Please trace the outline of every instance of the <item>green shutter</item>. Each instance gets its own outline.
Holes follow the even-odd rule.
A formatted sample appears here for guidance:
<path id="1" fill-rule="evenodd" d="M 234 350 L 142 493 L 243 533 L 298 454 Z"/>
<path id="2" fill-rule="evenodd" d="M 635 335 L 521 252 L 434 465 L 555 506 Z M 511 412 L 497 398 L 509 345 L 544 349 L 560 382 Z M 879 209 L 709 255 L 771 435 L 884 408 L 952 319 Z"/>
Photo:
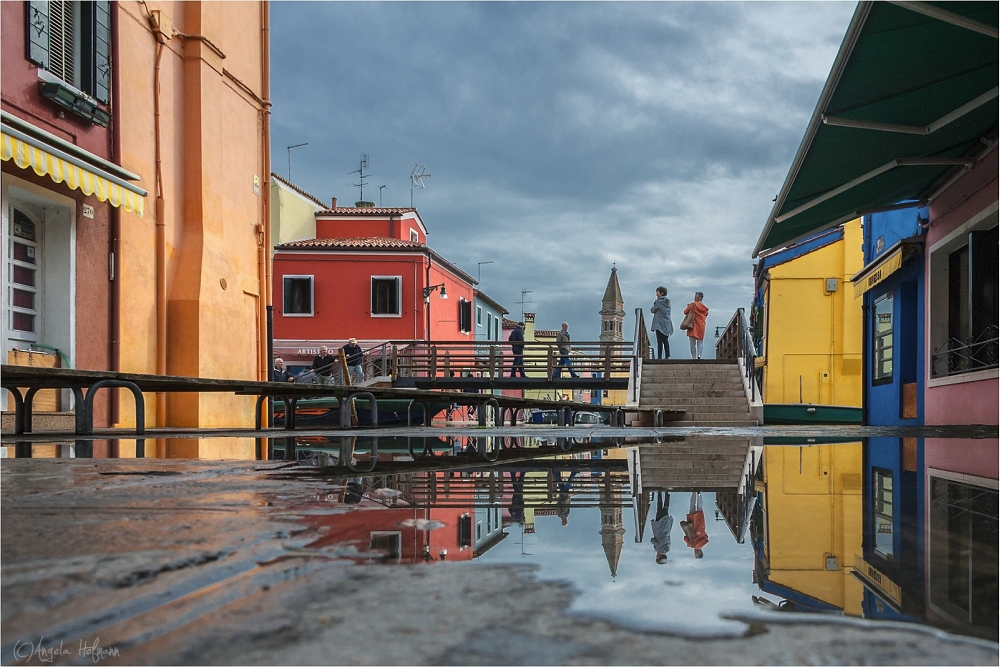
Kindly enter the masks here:
<path id="1" fill-rule="evenodd" d="M 106 0 L 98 0 L 94 2 L 84 2 L 81 7 L 81 46 L 82 58 L 81 87 L 89 94 L 102 103 L 107 104 L 110 100 L 111 76 L 110 47 L 110 2 Z"/>
<path id="2" fill-rule="evenodd" d="M 48 68 L 49 62 L 49 27 L 48 2 L 42 1 L 25 1 L 27 59 L 43 68 Z"/>

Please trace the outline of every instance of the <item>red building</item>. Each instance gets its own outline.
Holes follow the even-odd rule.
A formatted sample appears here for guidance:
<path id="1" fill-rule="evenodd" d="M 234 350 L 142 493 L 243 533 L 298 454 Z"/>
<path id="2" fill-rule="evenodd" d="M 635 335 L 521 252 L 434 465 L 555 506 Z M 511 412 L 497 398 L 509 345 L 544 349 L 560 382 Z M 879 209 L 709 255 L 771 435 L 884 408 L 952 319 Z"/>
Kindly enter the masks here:
<path id="1" fill-rule="evenodd" d="M 284 243 L 276 247 L 273 269 L 275 302 L 273 329 L 276 349 L 288 348 L 290 342 L 339 343 L 353 336 L 361 341 L 409 340 L 474 341 L 473 307 L 475 279 L 427 246 L 427 230 L 415 208 L 337 207 L 335 198 L 333 208 L 316 212 L 316 237 Z"/>

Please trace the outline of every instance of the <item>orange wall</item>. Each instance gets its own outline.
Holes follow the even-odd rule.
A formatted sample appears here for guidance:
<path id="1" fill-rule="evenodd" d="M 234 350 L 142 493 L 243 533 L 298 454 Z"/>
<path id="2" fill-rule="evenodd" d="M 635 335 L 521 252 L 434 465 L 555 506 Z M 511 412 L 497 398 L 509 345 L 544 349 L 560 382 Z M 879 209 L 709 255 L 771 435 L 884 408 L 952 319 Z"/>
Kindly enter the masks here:
<path id="1" fill-rule="evenodd" d="M 225 59 L 204 41 L 176 36 L 165 45 L 161 65 L 162 180 L 165 205 L 168 310 L 167 317 L 167 372 L 176 375 L 256 379 L 262 333 L 258 331 L 259 294 L 257 225 L 265 223 L 263 198 L 267 192 L 261 96 L 263 91 L 261 3 L 251 2 L 148 2 L 149 9 L 162 9 L 179 32 L 203 36 L 225 54 Z M 122 138 L 122 166 L 141 175 L 141 184 L 150 191 L 146 219 L 122 213 L 122 257 L 121 370 L 131 372 L 155 373 L 156 363 L 154 72 L 156 45 L 142 2 L 117 2 L 121 91 L 118 115 Z M 166 424 L 194 426 L 250 425 L 253 421 L 253 399 L 221 394 L 179 394 L 168 397 Z M 155 423 L 155 400 L 147 396 L 147 423 Z M 132 423 L 123 400 L 123 423 Z M 254 176 L 259 178 L 258 194 L 254 192 Z"/>

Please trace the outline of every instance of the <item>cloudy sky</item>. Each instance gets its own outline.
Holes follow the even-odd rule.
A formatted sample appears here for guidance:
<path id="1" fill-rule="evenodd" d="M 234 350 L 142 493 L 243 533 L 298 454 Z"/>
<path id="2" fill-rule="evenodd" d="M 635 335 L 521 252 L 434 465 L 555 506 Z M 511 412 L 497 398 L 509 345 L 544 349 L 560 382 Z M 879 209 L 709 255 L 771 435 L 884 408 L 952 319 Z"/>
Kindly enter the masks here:
<path id="1" fill-rule="evenodd" d="M 291 180 L 323 199 L 357 200 L 354 171 L 363 152 L 369 155 L 369 199 L 390 206 L 409 206 L 411 169 L 419 162 L 433 177 L 413 195 L 434 249 L 475 276 L 478 262 L 495 262 L 482 267 L 482 289 L 519 317 L 521 290 L 532 290 L 524 310 L 536 312 L 539 328 L 554 328 L 567 320 L 575 340 L 596 340 L 600 331 L 600 301 L 613 263 L 617 265 L 627 313 L 625 332 L 631 338 L 636 306 L 649 310 L 656 285 L 667 285 L 675 309 L 674 326 L 694 290 L 704 291 L 710 326 L 725 325 L 737 307 L 748 305 L 752 294 L 751 251 L 790 164 L 854 10 L 854 3 L 426 3 L 276 2 L 272 4 L 273 165 L 280 174 L 287 172 L 286 145 L 309 142 L 293 152 Z M 673 335 L 675 357 L 684 340 Z"/>

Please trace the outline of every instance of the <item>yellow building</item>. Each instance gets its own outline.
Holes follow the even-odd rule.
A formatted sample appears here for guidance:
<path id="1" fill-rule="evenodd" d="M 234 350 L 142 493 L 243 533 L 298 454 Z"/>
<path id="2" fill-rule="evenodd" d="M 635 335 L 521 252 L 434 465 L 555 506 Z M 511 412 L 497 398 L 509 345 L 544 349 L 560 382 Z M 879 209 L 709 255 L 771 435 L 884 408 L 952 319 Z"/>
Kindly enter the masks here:
<path id="1" fill-rule="evenodd" d="M 273 258 L 274 246 L 301 239 L 316 238 L 316 226 L 315 215 L 317 211 L 324 210 L 330 206 L 318 198 L 295 185 L 279 175 L 272 173 L 270 187 L 271 199 L 270 203 L 271 235 L 272 246 L 269 255 Z"/>
<path id="2" fill-rule="evenodd" d="M 762 344 L 758 364 L 763 366 L 762 394 L 765 403 L 807 403 L 852 406 L 861 406 L 862 301 L 854 297 L 849 281 L 863 266 L 861 218 L 781 250 L 760 257 L 756 272 L 759 309 L 755 317 Z"/>
<path id="3" fill-rule="evenodd" d="M 847 615 L 860 616 L 862 611 L 863 585 L 851 575 L 855 553 L 861 553 L 862 525 L 862 447 L 860 443 L 800 446 L 765 446 L 763 464 L 764 475 L 762 548 L 763 579 L 757 581 L 763 591 L 809 606 L 816 600 L 841 610 Z"/>

